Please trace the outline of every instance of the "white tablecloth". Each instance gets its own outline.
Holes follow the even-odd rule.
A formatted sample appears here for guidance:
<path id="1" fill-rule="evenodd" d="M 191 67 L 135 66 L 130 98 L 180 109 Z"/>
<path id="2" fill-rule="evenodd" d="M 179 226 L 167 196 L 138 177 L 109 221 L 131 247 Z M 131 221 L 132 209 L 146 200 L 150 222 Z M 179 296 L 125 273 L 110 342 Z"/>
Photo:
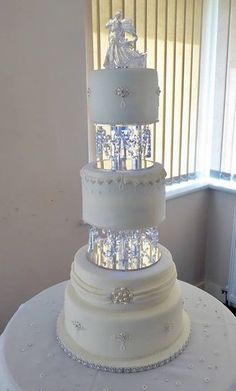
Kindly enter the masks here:
<path id="1" fill-rule="evenodd" d="M 189 391 L 211 390 L 218 391 L 236 391 L 236 318 L 217 300 L 205 292 L 195 287 L 185 283 L 181 283 L 185 307 L 192 320 L 192 335 L 188 347 L 178 358 L 162 367 L 147 372 L 132 374 L 115 374 L 102 372 L 85 368 L 68 357 L 57 344 L 55 330 L 57 316 L 63 304 L 65 283 L 61 283 L 46 290 L 39 294 L 20 307 L 9 323 L 4 333 L 0 338 L 0 391 L 126 391 L 168 391 L 172 390 Z"/>

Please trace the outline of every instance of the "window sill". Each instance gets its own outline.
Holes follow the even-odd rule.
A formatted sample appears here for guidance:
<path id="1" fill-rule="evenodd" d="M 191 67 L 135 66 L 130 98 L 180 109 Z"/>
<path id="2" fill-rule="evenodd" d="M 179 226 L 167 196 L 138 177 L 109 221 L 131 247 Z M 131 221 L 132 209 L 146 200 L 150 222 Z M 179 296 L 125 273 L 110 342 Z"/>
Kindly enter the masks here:
<path id="1" fill-rule="evenodd" d="M 205 189 L 209 189 L 227 192 L 236 195 L 236 183 L 212 178 L 208 178 L 204 179 L 200 179 L 190 180 L 188 182 L 184 182 L 176 184 L 166 185 L 166 199 L 168 200 L 176 198 L 199 191 Z"/>
<path id="2" fill-rule="evenodd" d="M 210 178 L 209 182 L 209 186 L 208 186 L 210 189 L 222 191 L 234 194 L 236 194 L 236 182 L 232 181 L 222 180 L 218 179 Z"/>

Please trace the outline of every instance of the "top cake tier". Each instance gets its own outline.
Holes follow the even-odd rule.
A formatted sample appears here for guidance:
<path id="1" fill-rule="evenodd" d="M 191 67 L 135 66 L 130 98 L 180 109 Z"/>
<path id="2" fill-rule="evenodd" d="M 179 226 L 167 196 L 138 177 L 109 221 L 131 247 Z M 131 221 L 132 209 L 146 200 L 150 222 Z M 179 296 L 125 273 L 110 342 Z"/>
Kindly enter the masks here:
<path id="1" fill-rule="evenodd" d="M 109 69 L 92 71 L 89 78 L 88 89 L 88 93 L 91 117 L 92 121 L 97 124 L 124 125 L 124 124 L 135 125 L 150 124 L 158 121 L 159 97 L 158 75 L 156 70 L 143 68 L 131 69 L 127 68 Z"/>

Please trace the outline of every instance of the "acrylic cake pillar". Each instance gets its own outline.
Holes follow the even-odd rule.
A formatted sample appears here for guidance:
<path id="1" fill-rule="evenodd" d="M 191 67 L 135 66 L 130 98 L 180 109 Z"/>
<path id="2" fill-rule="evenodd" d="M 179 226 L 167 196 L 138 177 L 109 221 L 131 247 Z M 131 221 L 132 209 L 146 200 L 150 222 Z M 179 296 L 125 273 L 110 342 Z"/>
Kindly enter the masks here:
<path id="1" fill-rule="evenodd" d="M 153 368 L 168 362 L 182 352 L 188 341 L 190 332 L 190 320 L 183 309 L 181 294 L 176 275 L 176 269 L 169 251 L 158 243 L 158 227 L 165 217 L 165 170 L 159 163 L 151 162 L 151 138 L 148 124 L 158 121 L 159 90 L 156 70 L 141 68 L 115 68 L 95 71 L 90 75 L 88 92 L 92 119 L 97 126 L 96 135 L 96 151 L 97 161 L 84 166 L 81 171 L 83 198 L 83 219 L 91 226 L 89 234 L 89 243 L 78 251 L 72 265 L 70 281 L 66 289 L 64 308 L 58 319 L 57 333 L 60 344 L 71 357 L 87 366 L 109 371 L 124 372 L 133 372 Z M 104 125 L 111 127 L 106 132 Z M 142 54 L 137 52 L 139 61 Z"/>

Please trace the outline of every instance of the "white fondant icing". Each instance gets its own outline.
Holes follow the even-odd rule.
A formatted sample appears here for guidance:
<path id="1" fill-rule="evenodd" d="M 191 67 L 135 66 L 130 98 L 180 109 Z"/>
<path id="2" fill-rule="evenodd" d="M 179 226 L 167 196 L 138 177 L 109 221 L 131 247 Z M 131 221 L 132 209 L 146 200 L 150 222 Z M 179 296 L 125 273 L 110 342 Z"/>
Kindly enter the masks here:
<path id="1" fill-rule="evenodd" d="M 112 298 L 112 294 L 116 288 L 126 288 L 132 293 L 132 299 L 129 303 L 125 305 L 127 311 L 133 308 L 140 308 L 155 305 L 162 302 L 169 294 L 176 280 L 176 268 L 169 251 L 163 246 L 159 244 L 158 246 L 162 255 L 160 261 L 153 265 L 144 269 L 132 271 L 120 271 L 101 268 L 88 260 L 86 255 L 87 249 L 87 245 L 80 248 L 76 254 L 71 270 L 71 283 L 78 296 L 83 300 L 93 305 L 114 309 Z M 116 308 L 124 309 L 124 304 L 116 304 Z"/>
<path id="2" fill-rule="evenodd" d="M 83 211 L 83 220 L 89 224 L 102 228 L 118 230 L 135 229 L 157 226 L 165 219 L 165 186 L 164 179 L 166 174 L 163 166 L 158 163 L 154 163 L 153 167 L 136 171 L 117 171 L 113 172 L 108 170 L 97 169 L 94 163 L 89 163 L 83 167 L 81 171 L 82 183 Z"/>
<path id="3" fill-rule="evenodd" d="M 157 71 L 153 69 L 147 69 L 124 69 L 98 70 L 90 72 L 89 81 L 89 98 L 91 118 L 94 123 L 115 125 L 116 124 L 132 124 L 136 125 L 153 123 L 158 121 L 159 92 Z"/>
<path id="4" fill-rule="evenodd" d="M 141 271 L 114 271 L 101 269 L 86 260 L 86 247 L 82 248 L 76 255 L 71 274 L 71 281 L 67 287 L 65 297 L 65 319 L 60 327 L 62 328 L 63 340 L 68 340 L 73 351 L 79 350 L 91 357 L 98 357 L 100 363 L 107 363 L 109 359 L 116 366 L 120 366 L 127 362 L 131 362 L 140 359 L 145 359 L 149 362 L 150 357 L 167 349 L 173 353 L 171 346 L 176 347 L 175 342 L 180 339 L 182 344 L 183 326 L 183 312 L 181 294 L 178 282 L 176 280 L 176 270 L 169 251 L 161 245 L 162 259 L 154 265 Z M 125 304 L 113 303 L 111 297 L 113 289 L 121 286 L 127 288 L 132 292 L 133 300 Z M 125 349 L 120 349 L 120 344 L 117 337 L 121 332 L 128 336 L 125 342 Z M 79 332 L 74 325 L 77 321 L 81 326 Z M 187 340 L 186 329 L 184 334 Z"/>
<path id="5" fill-rule="evenodd" d="M 75 345 L 73 340 L 66 331 L 64 320 L 64 310 L 59 315 L 57 323 L 57 339 L 60 346 L 69 357 L 86 367 L 104 371 L 106 372 L 129 373 L 134 373 L 154 369 L 162 366 L 173 360 L 181 354 L 188 344 L 191 336 L 191 321 L 186 311 L 183 311 L 183 326 L 181 334 L 172 345 L 161 351 L 159 351 L 152 355 L 147 357 L 138 358 L 133 360 L 124 360 L 120 361 L 109 359 L 103 359 L 99 356 L 92 355 L 82 349 L 79 345 Z"/>

